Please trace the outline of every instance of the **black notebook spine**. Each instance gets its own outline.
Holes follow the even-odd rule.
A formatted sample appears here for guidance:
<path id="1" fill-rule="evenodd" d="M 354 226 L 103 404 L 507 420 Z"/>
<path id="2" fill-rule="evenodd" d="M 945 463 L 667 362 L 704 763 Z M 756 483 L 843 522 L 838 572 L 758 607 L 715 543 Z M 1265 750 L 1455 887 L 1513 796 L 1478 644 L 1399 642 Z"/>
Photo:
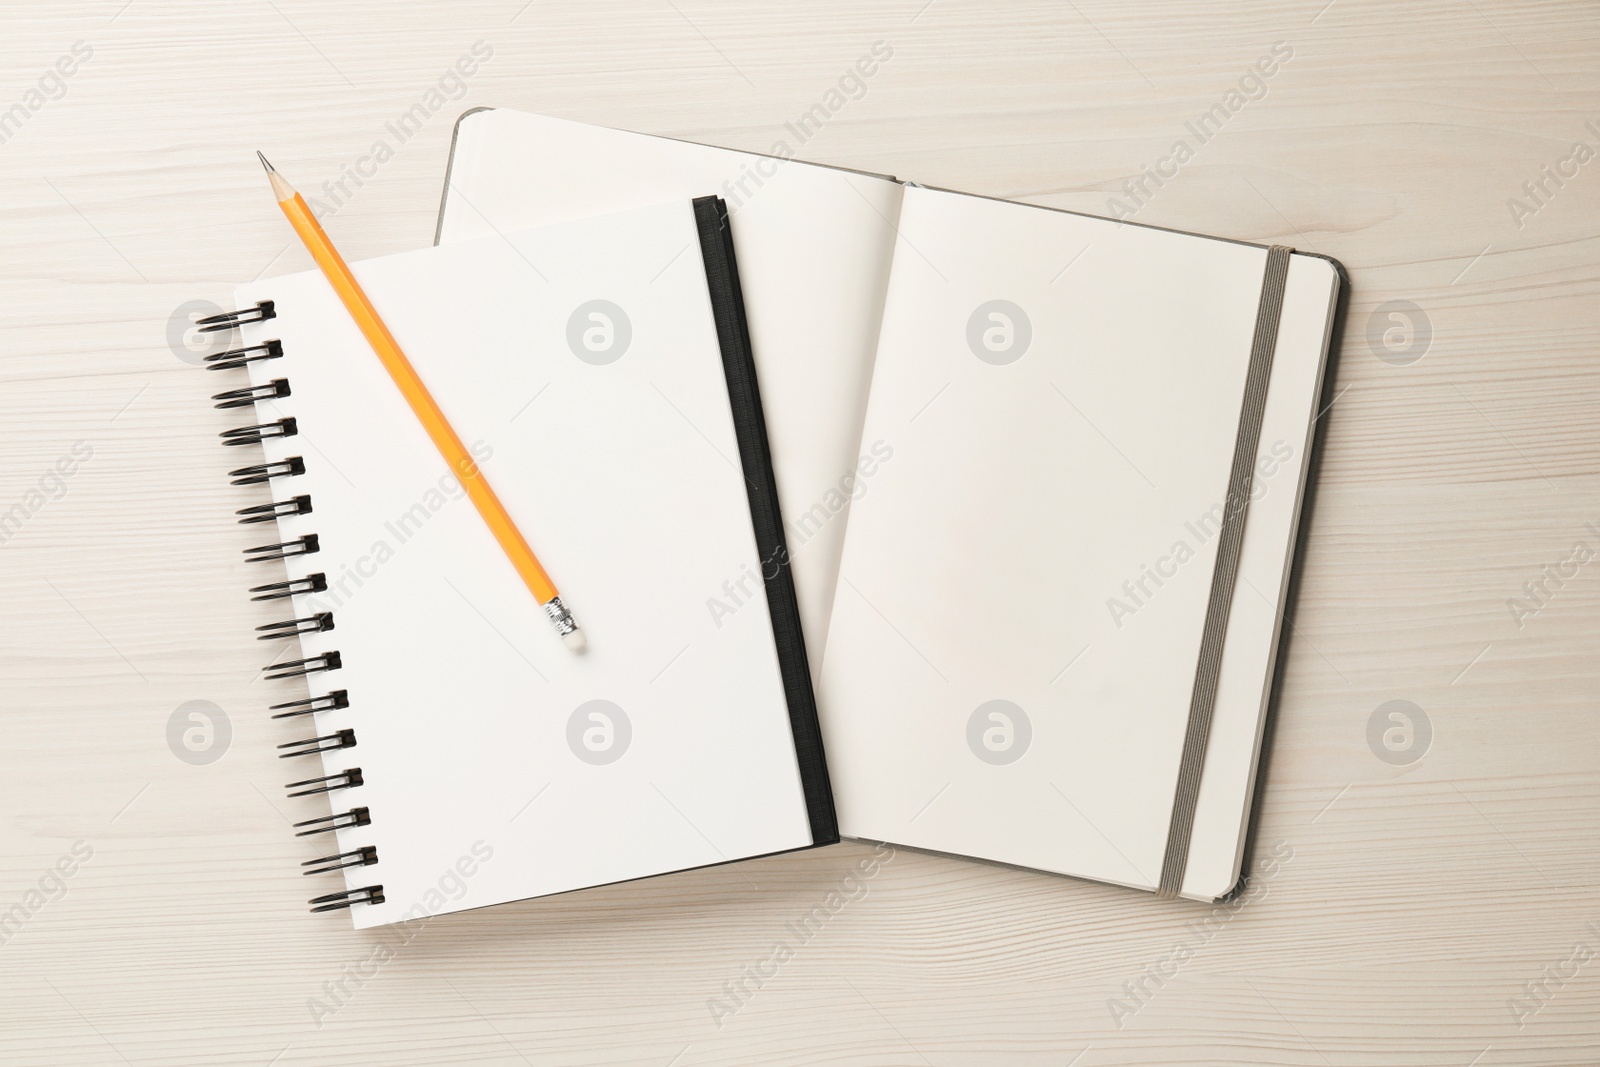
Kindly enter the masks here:
<path id="1" fill-rule="evenodd" d="M 692 201 L 752 520 L 761 561 L 765 590 L 814 845 L 837 843 L 839 834 L 783 524 L 727 208 L 721 197 L 707 196 Z"/>
<path id="2" fill-rule="evenodd" d="M 279 746 L 279 758 L 322 757 L 358 747 L 355 728 L 339 728 Z M 229 472 L 232 484 L 244 486 L 292 480 L 306 474 L 306 461 L 298 455 L 240 467 Z M 344 666 L 340 652 L 332 649 L 319 655 L 269 664 L 264 673 L 267 679 L 305 678 L 313 683 Z M 274 378 L 265 383 L 226 390 L 211 397 L 218 409 L 252 408 L 262 402 L 292 397 L 292 383 L 286 378 Z M 284 356 L 281 342 L 275 338 L 206 356 L 206 369 L 226 372 Z M 313 514 L 313 497 L 289 488 L 283 499 L 238 509 L 240 524 L 275 522 L 285 516 Z M 333 612 L 314 612 L 257 627 L 259 640 L 297 639 L 302 635 L 336 630 Z M 352 766 L 287 784 L 289 797 L 329 794 L 362 786 L 365 780 L 360 766 Z M 253 446 L 271 438 L 292 438 L 300 433 L 295 418 L 284 417 L 222 432 L 224 446 Z M 269 564 L 320 551 L 319 536 L 310 533 L 244 550 L 247 562 Z M 326 590 L 326 575 L 314 571 L 299 577 L 257 585 L 249 590 L 253 601 L 274 601 Z M 253 323 L 266 323 L 278 317 L 273 301 L 261 301 L 253 307 L 200 319 L 196 324 L 203 333 L 234 331 Z M 289 718 L 349 708 L 351 700 L 346 689 L 334 688 L 310 698 L 272 705 L 273 718 Z M 371 813 L 365 806 L 351 806 L 349 810 L 296 823 L 297 836 L 313 836 L 371 824 Z M 303 874 L 322 874 L 378 864 L 378 848 L 365 846 L 305 861 Z M 343 910 L 358 905 L 384 902 L 382 884 L 373 884 L 315 897 L 309 901 L 311 912 Z"/>

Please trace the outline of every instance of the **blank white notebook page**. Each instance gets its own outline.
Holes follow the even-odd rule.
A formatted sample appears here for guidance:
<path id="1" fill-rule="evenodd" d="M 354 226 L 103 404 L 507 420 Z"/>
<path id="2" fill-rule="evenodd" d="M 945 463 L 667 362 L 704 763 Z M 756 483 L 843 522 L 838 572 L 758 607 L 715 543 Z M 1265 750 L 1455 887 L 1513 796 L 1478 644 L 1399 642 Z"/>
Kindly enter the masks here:
<path id="1" fill-rule="evenodd" d="M 347 689 L 350 708 L 287 721 L 282 739 L 354 729 L 358 746 L 302 763 L 305 778 L 359 766 L 367 784 L 333 794 L 334 812 L 365 805 L 372 824 L 307 841 L 307 857 L 376 845 L 379 863 L 346 871 L 350 888 L 381 883 L 386 903 L 353 909 L 362 927 L 797 848 L 813 843 L 766 601 L 713 622 L 704 605 L 710 591 L 759 562 L 693 212 L 686 201 L 358 263 L 356 273 L 588 635 L 589 651 L 574 656 L 561 642 L 325 281 L 311 272 L 241 288 L 240 301 L 276 300 L 278 318 L 246 330 L 245 342 L 281 338 L 284 358 L 251 365 L 253 381 L 290 380 L 292 396 L 258 407 L 259 421 L 293 415 L 299 435 L 265 443 L 268 460 L 303 456 L 306 475 L 272 483 L 275 499 L 307 493 L 315 510 L 283 520 L 277 541 L 315 532 L 322 551 L 289 560 L 290 577 L 325 572 L 328 590 L 269 605 L 262 620 L 332 611 L 336 629 L 301 638 L 306 657 L 338 649 L 342 669 L 312 676 L 311 693 Z M 297 696 L 291 683 L 268 682 L 278 701 Z M 590 347 L 591 329 L 626 331 Z M 608 302 L 601 320 L 581 314 L 596 301 Z"/>
<path id="2" fill-rule="evenodd" d="M 1159 879 L 1216 548 L 1217 507 L 1225 498 L 1265 260 L 1265 249 L 914 187 L 905 194 L 863 438 L 888 442 L 895 454 L 852 513 L 819 698 L 842 833 L 1147 888 Z M 1236 688 L 1230 744 L 1245 751 L 1237 781 L 1212 800 L 1232 811 L 1211 819 L 1197 850 L 1226 850 L 1204 877 L 1231 879 L 1266 677 L 1264 662 Z M 1274 387 L 1279 413 L 1263 433 L 1263 457 L 1283 445 L 1272 479 L 1295 502 L 1319 355 L 1290 387 Z M 1295 508 L 1257 543 L 1269 550 L 1265 572 L 1281 578 Z M 1256 651 L 1266 660 L 1280 589 L 1270 579 L 1263 590 L 1268 628 Z M 1315 336 L 1320 345 L 1329 307 L 1325 284 Z M 1214 887 L 1186 881 L 1185 894 L 1208 897 Z"/>
<path id="3" fill-rule="evenodd" d="M 885 178 L 497 108 L 467 115 L 460 121 L 439 229 L 441 243 L 680 198 L 717 194 L 728 203 L 797 596 L 814 677 L 819 669 L 851 500 L 870 489 L 878 465 L 860 434 L 902 186 Z M 742 611 L 760 583 L 754 573 L 730 576 L 730 587 L 702 597 L 702 611 L 720 616 L 730 610 Z"/>

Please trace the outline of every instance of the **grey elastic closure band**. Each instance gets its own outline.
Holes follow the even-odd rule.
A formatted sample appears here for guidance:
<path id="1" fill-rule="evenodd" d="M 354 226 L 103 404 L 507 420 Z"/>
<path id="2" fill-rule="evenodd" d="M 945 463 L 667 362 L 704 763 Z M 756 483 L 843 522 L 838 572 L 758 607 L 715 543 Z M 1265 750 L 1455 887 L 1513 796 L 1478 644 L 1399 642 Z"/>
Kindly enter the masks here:
<path id="1" fill-rule="evenodd" d="M 1202 771 L 1216 699 L 1225 634 L 1236 585 L 1241 547 L 1292 248 L 1274 245 L 1268 250 L 1242 405 L 1192 695 L 1163 865 L 1157 896 L 1170 899 L 1180 894 L 1186 869 L 1200 789 Z"/>

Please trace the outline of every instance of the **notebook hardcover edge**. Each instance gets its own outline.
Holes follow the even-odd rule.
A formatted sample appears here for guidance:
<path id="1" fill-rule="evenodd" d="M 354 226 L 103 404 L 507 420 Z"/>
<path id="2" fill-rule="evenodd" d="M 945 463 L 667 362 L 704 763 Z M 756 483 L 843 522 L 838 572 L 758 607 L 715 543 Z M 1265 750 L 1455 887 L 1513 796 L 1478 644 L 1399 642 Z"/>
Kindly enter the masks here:
<path id="1" fill-rule="evenodd" d="M 1294 532 L 1294 543 L 1280 608 L 1283 621 L 1272 657 L 1269 690 L 1255 758 L 1255 777 L 1250 789 L 1235 881 L 1231 887 L 1216 898 L 1220 902 L 1230 901 L 1249 888 L 1249 874 L 1258 844 L 1262 803 L 1264 798 L 1290 647 L 1294 641 L 1294 623 L 1303 576 L 1307 543 L 1317 496 L 1331 406 L 1337 395 L 1336 382 L 1351 294 L 1350 274 L 1339 260 L 1324 254 L 1297 250 L 1294 254 L 1327 261 L 1335 273 L 1337 285 L 1323 356 L 1322 376 L 1313 423 L 1312 439 Z"/>
<path id="2" fill-rule="evenodd" d="M 447 159 L 445 175 L 441 190 L 439 209 L 437 215 L 433 245 L 438 246 L 441 242 L 443 225 L 457 159 L 457 151 L 463 124 L 470 117 L 476 114 L 493 111 L 492 107 L 482 106 L 469 109 L 460 114 L 453 125 Z"/>

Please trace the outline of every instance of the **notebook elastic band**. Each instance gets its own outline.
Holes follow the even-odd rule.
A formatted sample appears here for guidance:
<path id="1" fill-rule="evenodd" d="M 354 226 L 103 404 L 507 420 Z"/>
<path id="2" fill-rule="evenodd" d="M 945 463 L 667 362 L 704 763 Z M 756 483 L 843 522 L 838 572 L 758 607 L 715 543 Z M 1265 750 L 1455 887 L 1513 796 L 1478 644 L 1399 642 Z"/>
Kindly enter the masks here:
<path id="1" fill-rule="evenodd" d="M 1207 744 L 1215 705 L 1224 640 L 1237 578 L 1243 535 L 1292 248 L 1274 245 L 1268 250 L 1245 388 L 1192 695 L 1158 893 L 1161 898 L 1175 898 L 1181 891 L 1187 864 Z"/>

